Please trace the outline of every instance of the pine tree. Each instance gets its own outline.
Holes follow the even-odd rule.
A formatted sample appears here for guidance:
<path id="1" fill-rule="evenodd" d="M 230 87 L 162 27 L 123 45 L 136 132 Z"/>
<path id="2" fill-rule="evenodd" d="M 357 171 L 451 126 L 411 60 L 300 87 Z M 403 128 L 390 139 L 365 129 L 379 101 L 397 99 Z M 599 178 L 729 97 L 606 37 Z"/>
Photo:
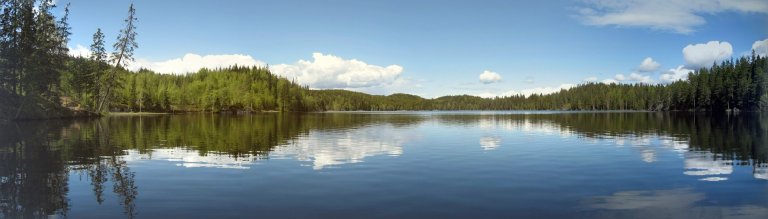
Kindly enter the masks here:
<path id="1" fill-rule="evenodd" d="M 17 84 L 16 72 L 19 63 L 17 45 L 19 35 L 17 31 L 20 6 L 17 1 L 7 0 L 2 0 L 0 3 L 0 8 L 2 8 L 2 12 L 0 15 L 0 87 L 15 93 Z"/>
<path id="2" fill-rule="evenodd" d="M 119 85 L 117 74 L 117 70 L 124 68 L 126 64 L 126 62 L 133 61 L 133 52 L 138 46 L 136 39 L 136 27 L 137 19 L 135 15 L 135 9 L 133 4 L 130 4 L 128 12 L 128 16 L 124 21 L 126 26 L 120 32 L 115 43 L 113 45 L 114 51 L 112 55 L 112 61 L 115 65 L 111 72 L 107 76 L 105 84 L 105 91 L 102 95 L 102 99 L 99 104 L 97 110 L 100 112 L 105 105 L 108 107 L 111 100 L 111 91 L 115 86 Z"/>
<path id="3" fill-rule="evenodd" d="M 26 64 L 27 71 L 23 81 L 27 86 L 26 91 L 33 94 L 40 94 L 45 96 L 52 100 L 56 100 L 56 86 L 59 80 L 59 76 L 64 68 L 68 50 L 67 45 L 69 34 L 69 28 L 67 23 L 69 11 L 66 7 L 65 13 L 61 20 L 57 22 L 52 14 L 50 10 L 55 7 L 52 0 L 43 0 L 37 8 L 33 28 L 33 32 L 31 38 L 33 45 L 29 45 L 31 57 Z"/>

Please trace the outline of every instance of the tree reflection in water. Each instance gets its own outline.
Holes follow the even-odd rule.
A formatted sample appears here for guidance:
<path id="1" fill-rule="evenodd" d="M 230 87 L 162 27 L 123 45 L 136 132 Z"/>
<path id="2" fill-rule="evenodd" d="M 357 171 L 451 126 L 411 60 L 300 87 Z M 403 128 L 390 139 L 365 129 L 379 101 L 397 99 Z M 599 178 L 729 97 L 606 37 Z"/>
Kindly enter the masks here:
<path id="1" fill-rule="evenodd" d="M 139 196 L 139 189 L 128 163 L 139 155 L 139 159 L 151 159 L 154 152 L 161 159 L 161 152 L 173 154 L 164 156 L 175 160 L 195 155 L 198 161 L 213 157 L 222 162 L 232 161 L 250 163 L 273 156 L 292 156 L 299 160 L 313 160 L 313 168 L 318 169 L 331 165 L 360 162 L 367 157 L 378 155 L 398 155 L 404 152 L 401 145 L 409 139 L 395 136 L 398 129 L 436 121 L 438 125 L 457 126 L 497 130 L 509 129 L 581 138 L 585 140 L 614 139 L 618 145 L 630 144 L 636 147 L 641 159 L 647 162 L 656 162 L 656 150 L 663 148 L 680 152 L 685 160 L 683 172 L 688 175 L 702 176 L 702 180 L 725 180 L 732 165 L 752 165 L 754 178 L 768 179 L 768 167 L 765 163 L 768 159 L 768 116 L 748 113 L 722 116 L 656 113 L 575 113 L 553 114 L 442 114 L 438 113 L 390 114 L 329 113 L 311 114 L 275 114 L 242 116 L 192 115 L 125 117 L 118 116 L 86 121 L 62 121 L 26 122 L 0 124 L 0 210 L 5 218 L 44 218 L 56 214 L 66 216 L 70 206 L 67 197 L 69 176 L 77 173 L 90 181 L 95 201 L 99 204 L 105 203 L 105 191 L 109 185 L 127 217 L 132 218 L 138 213 L 135 199 Z M 485 151 L 501 147 L 503 134 L 495 133 L 482 136 L 478 143 Z M 230 165 L 214 162 L 212 167 Z M 365 144 L 369 147 L 358 147 L 353 144 Z"/>
<path id="2" fill-rule="evenodd" d="M 67 197 L 69 173 L 85 174 L 90 178 L 96 201 L 100 204 L 104 201 L 103 194 L 105 183 L 113 181 L 112 190 L 120 199 L 120 204 L 124 206 L 125 214 L 131 219 L 135 214 L 135 199 L 138 194 L 138 189 L 134 183 L 134 174 L 120 157 L 121 149 L 114 147 L 104 147 L 111 145 L 108 132 L 95 127 L 101 127 L 101 122 L 50 121 L 40 122 L 29 122 L 5 124 L 1 129 L 15 132 L 3 132 L 0 141 L 0 161 L 3 165 L 0 169 L 0 193 L 2 197 L 0 207 L 4 216 L 8 218 L 46 218 L 50 215 L 59 215 L 66 216 L 69 206 Z M 84 129 L 84 123 L 94 127 Z"/>

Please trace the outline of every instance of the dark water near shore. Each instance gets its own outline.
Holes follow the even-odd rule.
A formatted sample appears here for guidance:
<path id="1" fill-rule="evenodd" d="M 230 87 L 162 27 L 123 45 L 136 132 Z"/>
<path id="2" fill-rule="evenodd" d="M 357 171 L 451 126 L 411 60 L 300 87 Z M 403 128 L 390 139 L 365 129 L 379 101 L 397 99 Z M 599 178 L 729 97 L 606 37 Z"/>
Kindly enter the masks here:
<path id="1" fill-rule="evenodd" d="M 768 218 L 768 121 L 768 114 L 750 113 L 722 116 L 636 112 L 632 113 L 488 112 L 416 112 L 412 113 L 357 113 L 265 114 L 238 116 L 190 115 L 117 116 L 87 121 L 43 121 L 0 124 L 0 218 L 425 218 Z"/>

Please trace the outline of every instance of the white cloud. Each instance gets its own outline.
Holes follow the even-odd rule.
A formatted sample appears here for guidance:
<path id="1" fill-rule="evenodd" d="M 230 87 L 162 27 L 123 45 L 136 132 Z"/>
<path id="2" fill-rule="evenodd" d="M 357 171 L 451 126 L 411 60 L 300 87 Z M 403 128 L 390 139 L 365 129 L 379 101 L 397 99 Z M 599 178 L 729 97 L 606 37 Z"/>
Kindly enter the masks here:
<path id="1" fill-rule="evenodd" d="M 598 78 L 594 76 L 586 78 L 582 81 L 587 82 L 594 82 L 598 81 Z"/>
<path id="2" fill-rule="evenodd" d="M 73 48 L 69 48 L 68 54 L 71 56 L 78 57 L 90 57 L 91 53 L 91 51 L 86 47 L 82 45 L 78 44 Z"/>
<path id="3" fill-rule="evenodd" d="M 481 83 L 486 84 L 501 82 L 502 78 L 498 73 L 486 70 L 478 76 Z"/>
<path id="4" fill-rule="evenodd" d="M 614 79 L 605 79 L 601 81 L 604 84 L 617 84 L 620 82 Z"/>
<path id="5" fill-rule="evenodd" d="M 604 80 L 604 83 L 608 84 L 612 83 L 627 82 L 642 83 L 649 84 L 653 83 L 653 81 L 649 75 L 642 74 L 640 73 L 634 72 L 629 74 L 629 76 L 625 76 L 624 74 L 619 74 L 615 75 L 614 79 L 608 79 Z M 606 81 L 606 80 L 610 80 L 611 81 Z"/>
<path id="6" fill-rule="evenodd" d="M 631 73 L 629 77 L 629 79 L 635 82 L 646 83 L 644 84 L 649 84 L 653 83 L 653 81 L 649 75 L 646 75 L 638 73 Z"/>
<path id="7" fill-rule="evenodd" d="M 291 79 L 296 79 L 299 83 L 307 85 L 313 88 L 358 88 L 378 86 L 395 83 L 403 70 L 403 67 L 396 65 L 390 65 L 386 67 L 371 65 L 355 59 L 350 60 L 328 54 L 317 53 L 313 53 L 313 61 L 300 60 L 294 64 L 284 64 L 274 65 L 270 68 L 273 73 Z"/>
<path id="8" fill-rule="evenodd" d="M 709 66 L 716 62 L 718 62 L 730 58 L 733 52 L 733 49 L 730 43 L 726 42 L 714 41 L 710 41 L 705 44 L 701 44 L 689 45 L 683 48 L 683 55 L 688 67 L 696 68 Z"/>
<path id="9" fill-rule="evenodd" d="M 723 8 L 727 8 L 738 11 L 751 12 L 764 13 L 768 12 L 768 2 L 761 0 L 720 0 L 719 2 Z"/>
<path id="10" fill-rule="evenodd" d="M 651 57 L 648 57 L 644 59 L 638 67 L 638 71 L 645 72 L 652 72 L 657 70 L 660 66 L 660 64 L 652 59 Z"/>
<path id="11" fill-rule="evenodd" d="M 202 56 L 190 53 L 181 58 L 173 59 L 165 61 L 154 62 L 140 58 L 128 64 L 128 69 L 132 71 L 136 71 L 142 68 L 149 69 L 159 73 L 166 73 L 183 74 L 197 71 L 202 67 L 212 68 L 223 67 L 227 67 L 233 64 L 244 65 L 253 65 L 253 63 L 260 65 L 264 65 L 263 62 L 254 60 L 250 56 L 238 55 L 220 55 Z M 75 57 L 89 57 L 92 53 L 89 48 L 77 43 L 74 47 L 68 47 L 68 55 Z M 212 64 L 217 62 L 222 63 L 227 63 L 225 64 Z M 245 57 L 244 59 L 238 57 Z"/>
<path id="12" fill-rule="evenodd" d="M 529 96 L 533 94 L 550 94 L 558 92 L 562 90 L 568 90 L 576 86 L 575 84 L 562 84 L 557 87 L 539 87 L 527 89 L 517 90 L 511 90 L 506 92 L 500 93 L 492 93 L 488 92 L 477 94 L 476 96 L 487 98 L 499 97 L 510 96 L 520 95 Z"/>
<path id="13" fill-rule="evenodd" d="M 139 59 L 129 64 L 128 70 L 136 71 L 141 68 L 149 69 L 158 73 L 175 74 L 183 74 L 196 72 L 202 68 L 214 69 L 227 67 L 235 65 L 244 66 L 265 66 L 266 63 L 256 60 L 248 55 L 237 54 L 217 55 L 207 55 L 203 56 L 191 53 L 187 53 L 183 57 L 159 62 L 153 62 L 143 59 Z"/>
<path id="14" fill-rule="evenodd" d="M 676 68 L 670 69 L 666 72 L 661 75 L 660 79 L 665 82 L 672 82 L 680 80 L 687 79 L 689 73 L 694 72 L 694 71 L 690 69 L 686 69 L 683 65 L 681 65 Z"/>
<path id="15" fill-rule="evenodd" d="M 643 27 L 658 30 L 670 31 L 685 34 L 695 32 L 695 27 L 706 24 L 706 20 L 701 15 L 730 11 L 752 13 L 768 13 L 768 1 L 762 0 L 699 0 L 695 1 L 681 0 L 584 0 L 584 5 L 578 9 L 579 17 L 584 24 L 598 26 Z"/>
<path id="16" fill-rule="evenodd" d="M 400 77 L 389 83 L 386 83 L 375 86 L 370 87 L 344 88 L 348 90 L 360 92 L 377 95 L 387 95 L 395 93 L 406 93 L 410 94 L 417 95 L 424 97 L 421 89 L 423 88 L 423 80 L 420 80 L 409 77 L 400 76 Z"/>
<path id="17" fill-rule="evenodd" d="M 404 83 L 399 77 L 403 70 L 402 66 L 394 65 L 384 67 L 373 65 L 354 59 L 350 60 L 328 54 L 313 53 L 311 61 L 300 60 L 293 64 L 280 64 L 270 66 L 270 70 L 275 74 L 296 81 L 301 84 L 314 88 L 365 88 L 391 84 Z M 203 56 L 189 53 L 180 58 L 156 62 L 139 59 L 129 65 L 129 69 L 135 71 L 143 67 L 159 73 L 182 74 L 195 72 L 202 68 L 212 69 L 229 67 L 234 65 L 243 66 L 266 66 L 265 62 L 255 59 L 249 55 L 237 54 L 209 55 Z"/>
<path id="18" fill-rule="evenodd" d="M 762 57 L 768 56 L 768 39 L 764 39 L 766 40 L 761 40 L 754 42 L 752 46 L 752 50 L 759 56 L 764 56 Z"/>

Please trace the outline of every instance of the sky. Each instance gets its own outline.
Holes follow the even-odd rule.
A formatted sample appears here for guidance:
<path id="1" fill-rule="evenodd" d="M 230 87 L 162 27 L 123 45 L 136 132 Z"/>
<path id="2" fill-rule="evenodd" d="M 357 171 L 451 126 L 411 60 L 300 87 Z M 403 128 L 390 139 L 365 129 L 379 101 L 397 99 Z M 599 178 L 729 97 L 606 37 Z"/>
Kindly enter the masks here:
<path id="1" fill-rule="evenodd" d="M 608 83 L 667 83 L 685 78 L 688 72 L 722 60 L 749 55 L 753 50 L 762 55 L 768 54 L 768 0 L 562 0 L 544 1 L 472 0 L 457 1 L 411 0 L 327 0 L 323 1 L 269 0 L 220 0 L 216 1 L 188 0 L 145 0 L 125 1 L 57 0 L 58 10 L 70 2 L 72 35 L 69 44 L 72 55 L 87 55 L 93 33 L 100 27 L 106 35 L 107 45 L 112 44 L 127 15 L 128 6 L 134 2 L 138 19 L 138 43 L 131 69 L 146 68 L 162 73 L 179 74 L 194 72 L 203 67 L 212 68 L 234 64 L 268 66 L 274 73 L 316 89 L 345 89 L 377 94 L 408 93 L 430 98 L 446 95 L 468 94 L 486 97 L 553 92 L 587 82 Z"/>

